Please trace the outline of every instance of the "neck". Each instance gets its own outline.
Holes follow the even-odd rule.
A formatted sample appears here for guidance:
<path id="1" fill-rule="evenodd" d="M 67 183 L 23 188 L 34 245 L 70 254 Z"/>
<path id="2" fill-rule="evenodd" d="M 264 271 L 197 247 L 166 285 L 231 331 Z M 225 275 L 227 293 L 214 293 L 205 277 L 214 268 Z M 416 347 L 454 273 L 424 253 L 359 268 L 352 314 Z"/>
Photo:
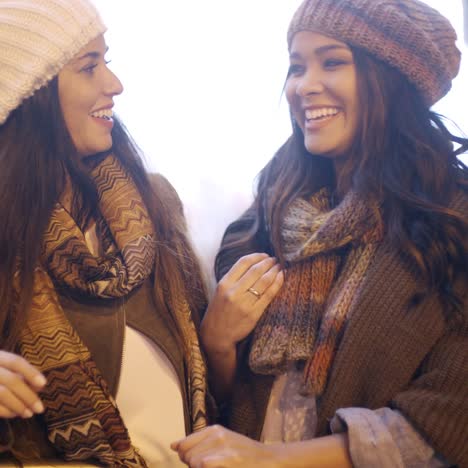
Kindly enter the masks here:
<path id="1" fill-rule="evenodd" d="M 351 178 L 349 173 L 346 169 L 345 158 L 333 158 L 333 164 L 335 184 L 335 190 L 334 194 L 335 200 L 335 205 L 339 200 L 343 199 L 346 194 L 351 188 Z"/>

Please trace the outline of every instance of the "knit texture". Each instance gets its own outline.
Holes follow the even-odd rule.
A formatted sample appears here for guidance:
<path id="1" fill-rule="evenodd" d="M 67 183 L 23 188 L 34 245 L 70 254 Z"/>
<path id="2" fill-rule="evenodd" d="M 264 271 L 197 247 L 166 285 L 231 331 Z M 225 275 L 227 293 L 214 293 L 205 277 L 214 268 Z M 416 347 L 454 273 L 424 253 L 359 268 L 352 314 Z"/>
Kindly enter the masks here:
<path id="1" fill-rule="evenodd" d="M 102 219 L 100 223 L 104 256 L 94 257 L 87 248 L 82 232 L 59 202 L 44 235 L 41 264 L 45 267 L 38 267 L 35 273 L 33 299 L 26 325 L 21 333 L 19 347 L 22 355 L 44 373 L 49 383 L 40 394 L 45 405 L 44 419 L 47 426 L 49 440 L 66 460 L 82 460 L 92 458 L 107 466 L 147 466 L 132 446 L 127 431 L 105 381 L 84 344 L 65 316 L 57 296 L 56 288 L 88 297 L 105 298 L 119 298 L 127 295 L 149 277 L 154 268 L 156 238 L 148 212 L 132 180 L 113 156 L 109 155 L 92 172 L 99 196 Z M 186 347 L 185 360 L 193 430 L 205 427 L 206 372 L 189 306 L 182 291 L 172 313 Z"/>
<path id="2" fill-rule="evenodd" d="M 35 91 L 46 85 L 84 46 L 104 32 L 106 28 L 96 8 L 87 0 L 0 0 L 0 124 L 4 123 L 12 110 L 19 106 L 25 99 L 33 95 Z"/>
<path id="3" fill-rule="evenodd" d="M 287 271 L 287 287 L 282 288 L 257 325 L 254 334 L 249 363 L 253 372 L 278 375 L 285 372 L 289 364 L 305 360 L 303 393 L 320 396 L 325 389 L 328 373 L 353 300 L 359 293 L 360 287 L 379 241 L 382 237 L 382 224 L 378 207 L 364 201 L 355 192 L 350 192 L 338 207 L 330 210 L 330 193 L 325 189 L 312 196 L 309 200 L 297 199 L 290 205 L 282 226 L 282 237 L 286 259 L 292 264 Z M 340 275 L 340 287 L 334 287 L 335 294 L 330 294 L 335 282 L 341 259 L 343 247 L 348 247 L 347 258 Z"/>
<path id="4" fill-rule="evenodd" d="M 349 319 L 340 342 L 329 374 L 327 386 L 319 402 L 317 436 L 329 434 L 328 423 L 339 408 L 359 407 L 373 409 L 387 407 L 399 409 L 435 450 L 453 463 L 468 468 L 468 397 L 466 384 L 468 380 L 468 299 L 466 281 L 453 286 L 464 296 L 463 310 L 464 321 L 461 325 L 448 324 L 444 319 L 444 306 L 436 294 L 430 294 L 424 300 L 418 299 L 424 284 L 413 263 L 408 261 L 384 239 L 377 251 L 348 314 Z M 258 439 L 261 433 L 270 392 L 275 377 L 253 373 L 245 358 L 241 356 L 231 404 L 228 425 L 231 429 Z M 461 189 L 449 207 L 466 217 L 468 211 L 468 194 Z M 246 226 L 239 221 L 228 228 L 229 240 L 244 238 Z M 288 288 L 287 279 L 283 289 Z"/>
<path id="5" fill-rule="evenodd" d="M 295 13 L 289 26 L 287 38 L 289 49 L 296 33 L 304 30 L 320 32 L 355 47 L 360 48 L 397 69 L 419 90 L 428 106 L 434 104 L 450 90 L 452 81 L 459 71 L 461 54 L 456 45 L 457 35 L 449 21 L 436 10 L 419 0 L 305 0 Z"/>

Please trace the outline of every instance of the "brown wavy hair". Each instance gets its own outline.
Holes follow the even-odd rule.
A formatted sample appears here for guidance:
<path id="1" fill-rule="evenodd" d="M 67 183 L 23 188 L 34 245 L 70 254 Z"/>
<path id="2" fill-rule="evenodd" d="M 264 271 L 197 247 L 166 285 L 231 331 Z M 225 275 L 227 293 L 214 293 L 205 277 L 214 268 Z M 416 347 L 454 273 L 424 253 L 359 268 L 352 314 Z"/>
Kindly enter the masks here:
<path id="1" fill-rule="evenodd" d="M 415 263 L 425 281 L 427 292 L 436 290 L 452 305 L 451 310 L 461 310 L 461 297 L 453 292 L 453 286 L 460 276 L 468 278 L 467 238 L 468 234 L 466 213 L 460 213 L 448 208 L 456 190 L 468 190 L 468 169 L 457 157 L 468 150 L 468 140 L 451 134 L 440 116 L 430 110 L 414 87 L 401 73 L 363 51 L 353 48 L 353 54 L 358 75 L 358 97 L 361 114 L 356 134 L 339 177 L 335 176 L 331 160 L 307 152 L 302 132 L 293 120 L 293 133 L 260 173 L 254 203 L 241 218 L 230 225 L 225 234 L 215 262 L 216 278 L 220 278 L 240 256 L 255 251 L 262 251 L 276 256 L 284 263 L 280 234 L 281 221 L 290 203 L 297 197 L 307 197 L 325 185 L 333 188 L 337 201 L 351 188 L 363 195 L 374 197 L 381 202 L 387 238 L 406 258 Z"/>
<path id="2" fill-rule="evenodd" d="M 42 237 L 54 206 L 65 187 L 68 176 L 73 188 L 72 213 L 78 223 L 84 230 L 98 208 L 98 195 L 89 174 L 89 166 L 79 157 L 63 119 L 58 96 L 58 82 L 57 77 L 13 111 L 7 120 L 0 128 L 0 231 L 0 320 L 2 349 L 14 350 L 21 328 L 25 323 L 27 311 L 32 299 L 33 272 L 39 261 Z M 160 285 L 155 295 L 156 309 L 169 312 L 180 296 L 184 290 L 197 320 L 206 304 L 206 297 L 199 267 L 191 246 L 186 237 L 186 228 L 181 204 L 179 217 L 167 204 L 166 198 L 152 188 L 138 148 L 117 117 L 112 131 L 113 145 L 112 150 L 123 166 L 131 175 L 137 186 L 150 214 L 158 241 L 156 248 L 158 261 L 155 274 Z M 20 294 L 16 294 L 13 285 L 13 276 L 18 273 Z M 183 256 L 174 253 L 183 251 Z"/>

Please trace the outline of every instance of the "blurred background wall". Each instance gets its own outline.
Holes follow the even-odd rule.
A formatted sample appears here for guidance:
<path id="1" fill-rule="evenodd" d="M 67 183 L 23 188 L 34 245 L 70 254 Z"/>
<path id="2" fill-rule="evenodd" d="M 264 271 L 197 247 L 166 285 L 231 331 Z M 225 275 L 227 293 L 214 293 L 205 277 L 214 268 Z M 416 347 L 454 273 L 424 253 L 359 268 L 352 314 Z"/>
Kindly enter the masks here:
<path id="1" fill-rule="evenodd" d="M 468 46 L 468 0 L 463 0 L 464 16 L 464 30 L 465 44 L 467 44 Z"/>
<path id="2" fill-rule="evenodd" d="M 251 200 L 255 176 L 290 133 L 289 115 L 281 92 L 288 64 L 286 33 L 289 20 L 301 0 L 132 0 L 95 0 L 109 28 L 106 38 L 110 49 L 108 56 L 112 61 L 111 66 L 125 85 L 125 93 L 116 99 L 116 109 L 144 152 L 150 170 L 162 172 L 177 189 L 185 205 L 192 238 L 209 276 L 212 271 L 212 263 L 225 227 L 247 207 Z M 459 77 L 455 80 L 451 94 L 436 105 L 434 109 L 456 121 L 461 128 L 454 131 L 468 133 L 467 105 L 468 101 L 468 52 L 463 40 L 463 4 L 467 13 L 466 0 L 426 0 L 451 20 L 459 35 L 459 47 L 465 55 Z"/>

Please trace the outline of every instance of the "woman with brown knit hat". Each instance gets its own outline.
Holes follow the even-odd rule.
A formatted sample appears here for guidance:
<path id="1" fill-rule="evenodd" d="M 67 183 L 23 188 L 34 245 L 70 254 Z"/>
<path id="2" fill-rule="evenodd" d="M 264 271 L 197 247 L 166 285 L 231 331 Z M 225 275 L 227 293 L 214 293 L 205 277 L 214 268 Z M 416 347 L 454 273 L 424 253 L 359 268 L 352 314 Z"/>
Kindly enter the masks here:
<path id="1" fill-rule="evenodd" d="M 123 91 L 121 83 L 109 68 L 106 58 L 107 47 L 103 35 L 106 29 L 99 14 L 89 0 L 0 0 L 0 319 L 1 335 L 0 368 L 0 462 L 12 466 L 13 461 L 42 466 L 49 459 L 62 459 L 85 467 L 89 461 L 102 466 L 182 466 L 179 458 L 169 449 L 170 442 L 206 425 L 205 397 L 206 393 L 205 370 L 195 327 L 206 304 L 199 268 L 186 236 L 181 202 L 165 178 L 146 173 L 138 150 L 113 112 L 114 98 Z"/>
<path id="2" fill-rule="evenodd" d="M 448 92 L 461 62 L 454 29 L 442 15 L 419 0 L 304 0 L 293 17 L 288 30 L 290 65 L 285 85 L 294 132 L 260 174 L 256 199 L 244 215 L 228 227 L 216 263 L 219 298 L 211 304 L 202 323 L 201 333 L 220 399 L 224 398 L 226 423 L 231 430 L 213 426 L 172 445 L 189 467 L 407 467 L 468 466 L 468 312 L 467 295 L 468 263 L 468 170 L 456 157 L 468 149 L 468 140 L 451 136 L 440 117 L 429 108 Z M 261 303 L 265 295 L 265 280 L 253 282 L 240 273 L 238 265 L 262 251 L 277 258 L 285 277 L 283 286 L 265 311 L 252 310 L 248 302 Z"/>

